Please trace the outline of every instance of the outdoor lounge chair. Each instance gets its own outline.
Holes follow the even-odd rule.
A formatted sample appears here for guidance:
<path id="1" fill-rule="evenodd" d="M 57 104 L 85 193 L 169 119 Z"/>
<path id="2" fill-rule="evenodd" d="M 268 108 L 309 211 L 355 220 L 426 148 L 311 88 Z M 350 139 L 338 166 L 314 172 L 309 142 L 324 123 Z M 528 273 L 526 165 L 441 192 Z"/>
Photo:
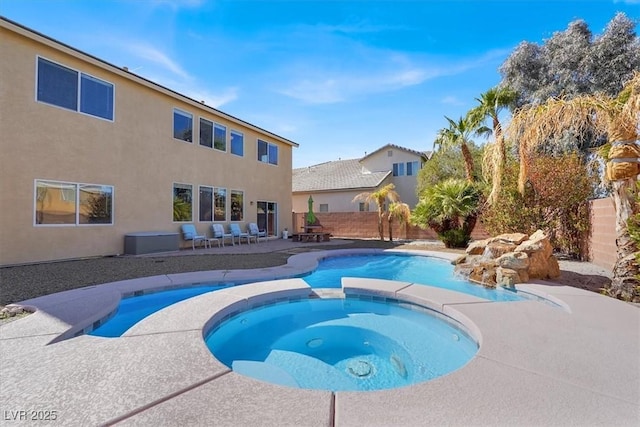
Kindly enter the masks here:
<path id="1" fill-rule="evenodd" d="M 235 244 L 233 235 L 230 233 L 226 233 L 222 224 L 212 224 L 211 226 L 212 234 L 214 239 L 217 239 L 222 242 L 222 246 L 224 247 L 224 245 L 225 239 L 229 239 L 232 243 L 233 246 Z"/>
<path id="2" fill-rule="evenodd" d="M 204 235 L 198 235 L 195 226 L 192 224 L 182 224 L 181 227 L 183 239 L 187 241 L 191 241 L 192 245 L 192 249 L 195 250 L 195 247 L 198 242 L 202 242 L 203 245 L 206 249 L 209 245 L 208 238 Z"/>
<path id="3" fill-rule="evenodd" d="M 261 238 L 265 240 L 266 242 L 267 238 L 267 234 L 265 230 L 261 231 L 256 223 L 249 223 L 248 226 L 248 231 L 250 238 L 254 238 L 254 239 L 257 244 L 260 238 Z"/>
<path id="4" fill-rule="evenodd" d="M 233 238 L 238 240 L 239 244 L 240 244 L 243 238 L 247 240 L 247 244 L 250 244 L 250 238 L 249 233 L 245 232 L 242 232 L 239 225 L 235 223 L 233 223 L 229 225 L 229 227 L 230 231 L 233 236 Z"/>

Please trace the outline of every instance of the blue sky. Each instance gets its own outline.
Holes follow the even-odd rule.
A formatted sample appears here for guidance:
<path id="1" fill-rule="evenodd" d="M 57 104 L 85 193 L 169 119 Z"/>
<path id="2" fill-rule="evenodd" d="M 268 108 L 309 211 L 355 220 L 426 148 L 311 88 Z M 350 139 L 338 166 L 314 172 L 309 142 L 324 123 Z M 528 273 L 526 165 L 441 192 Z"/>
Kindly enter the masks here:
<path id="1" fill-rule="evenodd" d="M 159 0 L 0 0 L 1 15 L 118 66 L 126 66 L 137 74 L 301 144 L 293 153 L 293 167 L 301 167 L 332 160 L 362 157 L 390 142 L 416 150 L 431 150 L 436 132 L 447 124 L 444 115 L 457 119 L 476 104 L 475 98 L 501 81 L 498 68 L 521 40 L 540 43 L 576 19 L 584 19 L 593 33 L 599 35 L 618 10 L 633 19 L 640 19 L 640 0 L 499 0 L 329 1 Z"/>

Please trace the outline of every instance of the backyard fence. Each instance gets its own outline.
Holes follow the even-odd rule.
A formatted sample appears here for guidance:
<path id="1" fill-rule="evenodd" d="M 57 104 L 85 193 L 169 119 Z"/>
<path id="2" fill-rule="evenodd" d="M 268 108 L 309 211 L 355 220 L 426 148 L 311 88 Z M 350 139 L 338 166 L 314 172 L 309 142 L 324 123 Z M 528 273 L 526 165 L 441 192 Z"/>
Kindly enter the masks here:
<path id="1" fill-rule="evenodd" d="M 587 247 L 588 252 L 587 257 L 591 262 L 604 268 L 611 269 L 616 261 L 615 226 L 615 212 L 611 198 L 597 199 L 590 202 L 591 228 L 591 233 Z M 330 233 L 334 237 L 375 239 L 379 238 L 378 231 L 378 212 L 315 212 L 318 221 L 323 227 L 323 231 Z M 406 227 L 400 226 L 398 222 L 393 221 L 393 233 L 394 239 L 409 240 L 432 240 L 437 239 L 436 233 L 430 229 L 424 230 L 416 226 L 407 225 Z M 293 233 L 301 233 L 305 222 L 305 212 L 294 212 L 292 215 Z M 472 238 L 476 240 L 490 237 L 479 221 L 472 233 Z M 385 239 L 388 239 L 388 221 L 383 221 Z"/>

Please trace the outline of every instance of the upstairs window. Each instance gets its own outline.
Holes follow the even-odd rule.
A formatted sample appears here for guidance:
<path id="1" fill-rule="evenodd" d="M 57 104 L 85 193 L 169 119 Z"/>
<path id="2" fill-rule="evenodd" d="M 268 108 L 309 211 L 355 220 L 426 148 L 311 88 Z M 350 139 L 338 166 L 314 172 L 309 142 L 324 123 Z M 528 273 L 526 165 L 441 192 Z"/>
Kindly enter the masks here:
<path id="1" fill-rule="evenodd" d="M 258 139 L 258 161 L 265 163 L 269 163 L 274 165 L 278 165 L 278 149 L 277 145 L 266 142 Z"/>
<path id="2" fill-rule="evenodd" d="M 242 157 L 244 154 L 244 137 L 242 133 L 232 130 L 231 133 L 231 148 L 230 146 L 231 153 Z"/>
<path id="3" fill-rule="evenodd" d="M 222 151 L 226 151 L 227 137 L 227 131 L 225 126 L 219 124 L 215 124 L 214 129 L 214 148 Z"/>
<path id="4" fill-rule="evenodd" d="M 418 175 L 418 174 L 420 167 L 420 162 L 416 161 L 412 161 L 414 162 L 407 162 L 406 165 L 406 172 L 407 176 L 411 176 Z"/>
<path id="5" fill-rule="evenodd" d="M 319 204 L 319 212 L 320 212 L 324 213 L 329 212 L 329 205 L 327 204 L 321 204 L 323 203 Z"/>
<path id="6" fill-rule="evenodd" d="M 404 168 L 405 164 L 403 163 L 393 163 L 393 176 L 404 176 L 405 174 Z"/>
<path id="7" fill-rule="evenodd" d="M 214 147 L 213 146 L 213 122 L 210 121 L 203 118 L 200 119 L 200 130 L 199 128 L 200 136 L 200 145 L 210 148 Z"/>
<path id="8" fill-rule="evenodd" d="M 191 114 L 174 108 L 173 133 L 174 138 L 188 142 L 192 142 L 193 124 L 193 118 Z"/>
<path id="9" fill-rule="evenodd" d="M 114 85 L 105 81 L 39 57 L 37 64 L 37 101 L 78 112 L 113 121 L 114 113 Z"/>

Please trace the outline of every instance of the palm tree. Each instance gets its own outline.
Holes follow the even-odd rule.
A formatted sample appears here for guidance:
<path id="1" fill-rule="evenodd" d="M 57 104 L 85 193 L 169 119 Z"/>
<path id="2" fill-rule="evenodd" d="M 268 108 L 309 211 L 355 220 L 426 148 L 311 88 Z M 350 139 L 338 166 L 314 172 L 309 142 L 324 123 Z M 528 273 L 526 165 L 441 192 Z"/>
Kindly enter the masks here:
<path id="1" fill-rule="evenodd" d="M 411 222 L 422 228 L 432 228 L 447 247 L 466 247 L 470 239 L 471 232 L 475 225 L 482 192 L 474 184 L 464 180 L 454 179 L 449 179 L 426 189 L 422 194 L 419 202 L 412 213 Z"/>
<path id="2" fill-rule="evenodd" d="M 384 240 L 383 220 L 385 215 L 385 204 L 388 198 L 391 202 L 396 202 L 399 200 L 399 196 L 395 189 L 395 185 L 391 183 L 374 192 L 363 192 L 357 195 L 353 198 L 352 202 L 361 201 L 368 203 L 372 202 L 376 203 L 378 210 L 378 230 L 381 242 Z"/>
<path id="3" fill-rule="evenodd" d="M 497 199 L 506 161 L 506 150 L 504 136 L 499 118 L 500 112 L 505 108 L 511 109 L 515 107 L 517 99 L 517 93 L 509 88 L 503 87 L 495 87 L 475 98 L 480 104 L 470 111 L 469 115 L 479 122 L 484 122 L 487 118 L 491 119 L 492 125 L 491 132 L 495 139 L 493 150 L 485 150 L 485 157 L 483 164 L 491 167 L 482 168 L 487 174 L 491 171 L 492 188 L 487 200 L 488 204 L 493 204 Z"/>
<path id="4" fill-rule="evenodd" d="M 613 280 L 607 291 L 612 296 L 624 299 L 640 299 L 637 287 L 639 282 L 636 277 L 639 271 L 638 265 L 634 260 L 634 253 L 638 250 L 629 234 L 627 222 L 637 209 L 634 200 L 640 153 L 638 142 L 638 136 L 640 125 L 640 73 L 636 73 L 616 98 L 611 98 L 601 94 L 580 96 L 572 99 L 551 99 L 542 105 L 525 107 L 515 113 L 509 126 L 509 133 L 519 141 L 520 153 L 520 171 L 518 183 L 520 192 L 523 193 L 528 173 L 528 158 L 538 146 L 555 141 L 554 137 L 569 129 L 578 136 L 595 131 L 598 137 L 606 137 L 608 141 L 601 153 L 610 160 L 607 164 L 607 177 L 612 183 L 612 193 L 616 214 L 616 231 L 617 259 L 613 269 Z"/>
<path id="5" fill-rule="evenodd" d="M 467 180 L 470 182 L 474 181 L 473 171 L 474 167 L 473 159 L 470 151 L 468 145 L 471 141 L 472 135 L 483 135 L 490 131 L 490 129 L 481 125 L 474 116 L 468 114 L 464 117 L 460 117 L 457 122 L 446 116 L 445 117 L 449 123 L 449 127 L 441 129 L 438 133 L 434 142 L 434 149 L 437 145 L 441 149 L 446 150 L 459 146 L 463 155 Z"/>
<path id="6" fill-rule="evenodd" d="M 405 203 L 398 201 L 390 203 L 388 211 L 388 219 L 389 241 L 393 243 L 392 224 L 394 219 L 400 223 L 401 227 L 405 226 L 410 220 L 411 212 L 409 206 Z"/>

